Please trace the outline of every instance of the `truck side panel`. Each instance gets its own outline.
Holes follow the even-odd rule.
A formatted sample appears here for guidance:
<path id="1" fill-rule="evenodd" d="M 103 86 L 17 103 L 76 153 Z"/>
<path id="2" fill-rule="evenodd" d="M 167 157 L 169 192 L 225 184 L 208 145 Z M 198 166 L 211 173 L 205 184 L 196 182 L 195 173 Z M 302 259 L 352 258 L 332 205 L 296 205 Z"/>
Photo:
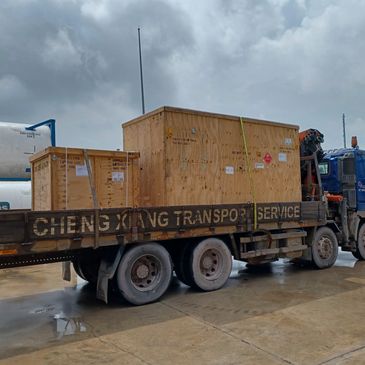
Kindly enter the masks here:
<path id="1" fill-rule="evenodd" d="M 357 156 L 356 164 L 357 186 L 357 210 L 360 211 L 365 211 L 365 152 L 361 151 L 358 151 Z"/>
<path id="2" fill-rule="evenodd" d="M 236 233 L 255 232 L 255 226 L 254 206 L 250 204 L 234 204 L 230 205 L 196 206 L 182 206 L 138 209 L 134 208 L 120 209 L 113 209 L 40 212 L 23 211 L 18 213 L 6 212 L 0 214 L 0 259 L 5 260 L 8 255 L 14 256 L 77 250 L 88 248 L 102 247 L 135 242 L 143 242 L 207 236 L 212 236 Z M 287 203 L 258 204 L 256 208 L 256 218 L 257 230 L 269 230 L 292 229 L 325 224 L 326 219 L 324 202 L 295 202 Z M 98 226 L 94 223 L 99 220 Z"/>

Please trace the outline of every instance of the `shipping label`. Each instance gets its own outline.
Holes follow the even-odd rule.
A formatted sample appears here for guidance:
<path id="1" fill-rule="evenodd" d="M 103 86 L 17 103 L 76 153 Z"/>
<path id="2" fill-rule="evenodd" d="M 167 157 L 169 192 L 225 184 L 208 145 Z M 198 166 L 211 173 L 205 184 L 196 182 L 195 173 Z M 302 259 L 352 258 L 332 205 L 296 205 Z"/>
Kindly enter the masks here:
<path id="1" fill-rule="evenodd" d="M 234 167 L 232 166 L 226 166 L 225 169 L 225 173 L 229 175 L 234 175 Z"/>
<path id="2" fill-rule="evenodd" d="M 75 166 L 76 176 L 88 176 L 88 172 L 86 164 L 80 165 L 76 164 Z"/>
<path id="3" fill-rule="evenodd" d="M 123 182 L 124 180 L 124 172 L 116 171 L 112 171 L 112 181 L 115 182 Z"/>
<path id="4" fill-rule="evenodd" d="M 282 153 L 282 152 L 278 154 L 278 158 L 279 162 L 287 162 L 287 155 L 286 153 Z"/>

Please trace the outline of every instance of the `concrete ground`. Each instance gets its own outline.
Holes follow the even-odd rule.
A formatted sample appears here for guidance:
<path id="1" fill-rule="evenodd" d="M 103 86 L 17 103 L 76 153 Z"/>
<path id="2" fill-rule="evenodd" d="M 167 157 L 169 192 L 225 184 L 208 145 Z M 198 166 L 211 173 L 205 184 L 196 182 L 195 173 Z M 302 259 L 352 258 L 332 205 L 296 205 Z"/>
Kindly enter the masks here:
<path id="1" fill-rule="evenodd" d="M 115 298 L 107 305 L 95 299 L 94 289 L 74 276 L 71 284 L 60 280 L 61 264 L 55 264 L 0 271 L 0 365 L 7 364 L 152 364 L 160 365 L 169 364 L 319 364 L 365 364 L 365 262 L 355 261 L 350 253 L 341 253 L 335 267 L 322 271 L 300 268 L 280 261 L 260 270 L 247 269 L 242 263 L 235 263 L 231 278 L 225 288 L 215 292 L 205 293 L 196 292 L 174 280 L 168 292 L 160 302 L 140 307 L 132 307 Z"/>

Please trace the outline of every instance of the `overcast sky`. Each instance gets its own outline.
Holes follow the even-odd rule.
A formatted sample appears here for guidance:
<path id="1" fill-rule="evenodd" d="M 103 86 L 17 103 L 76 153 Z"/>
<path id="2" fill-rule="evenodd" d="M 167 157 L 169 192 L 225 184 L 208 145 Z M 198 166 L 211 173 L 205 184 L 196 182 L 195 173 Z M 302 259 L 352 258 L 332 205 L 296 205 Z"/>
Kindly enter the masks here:
<path id="1" fill-rule="evenodd" d="M 365 0 L 110 0 L 0 0 L 0 121 L 35 122 L 51 118 L 57 119 L 57 145 L 115 149 L 121 147 L 121 123 L 141 114 L 137 29 L 141 26 L 145 87 L 146 110 L 150 111 L 163 105 L 168 105 L 298 124 L 304 129 L 315 127 L 325 134 L 326 148 L 340 147 L 342 143 L 342 112 L 347 116 L 348 144 L 352 134 L 358 134 L 360 145 L 365 145 Z"/>

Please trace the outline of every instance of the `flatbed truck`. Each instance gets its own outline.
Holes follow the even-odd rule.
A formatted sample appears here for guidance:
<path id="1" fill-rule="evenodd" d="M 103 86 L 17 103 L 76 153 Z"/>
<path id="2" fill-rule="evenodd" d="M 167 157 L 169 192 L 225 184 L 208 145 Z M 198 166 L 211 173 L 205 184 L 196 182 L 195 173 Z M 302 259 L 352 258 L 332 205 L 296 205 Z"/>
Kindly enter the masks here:
<path id="1" fill-rule="evenodd" d="M 331 267 L 336 260 L 338 252 L 338 239 L 342 245 L 349 242 L 340 238 L 346 236 L 347 222 L 342 216 L 342 225 L 338 224 L 338 217 L 330 214 L 328 202 L 321 185 L 318 157 L 321 153 L 319 146 L 322 138 L 318 131 L 301 134 L 301 161 L 303 201 L 295 202 L 286 202 L 177 206 L 134 208 L 90 209 L 50 211 L 31 211 L 27 210 L 0 212 L 0 268 L 7 268 L 55 262 L 72 262 L 78 275 L 96 286 L 97 297 L 107 302 L 109 287 L 113 287 L 127 301 L 135 305 L 145 304 L 158 300 L 168 288 L 174 271 L 177 277 L 186 285 L 205 291 L 217 290 L 227 282 L 232 269 L 232 258 L 246 262 L 251 265 L 258 265 L 284 258 L 301 262 L 309 262 L 319 269 Z M 69 276 L 69 265 L 65 264 L 64 279 Z M 357 236 L 351 236 L 355 241 Z"/>
<path id="2" fill-rule="evenodd" d="M 160 298 L 169 286 L 173 270 L 181 281 L 188 285 L 205 291 L 216 290 L 225 284 L 231 272 L 232 258 L 254 264 L 273 261 L 281 257 L 306 259 L 312 261 L 317 268 L 324 268 L 333 265 L 337 256 L 337 239 L 326 219 L 326 204 L 321 201 L 286 203 L 214 205 L 210 206 L 184 206 L 153 208 L 103 209 L 63 211 L 9 211 L 0 213 L 0 268 L 4 268 L 64 261 L 72 261 L 76 271 L 82 278 L 97 285 L 97 297 L 107 302 L 109 281 L 113 283 L 119 293 L 129 302 L 137 305 L 151 302 Z"/>

